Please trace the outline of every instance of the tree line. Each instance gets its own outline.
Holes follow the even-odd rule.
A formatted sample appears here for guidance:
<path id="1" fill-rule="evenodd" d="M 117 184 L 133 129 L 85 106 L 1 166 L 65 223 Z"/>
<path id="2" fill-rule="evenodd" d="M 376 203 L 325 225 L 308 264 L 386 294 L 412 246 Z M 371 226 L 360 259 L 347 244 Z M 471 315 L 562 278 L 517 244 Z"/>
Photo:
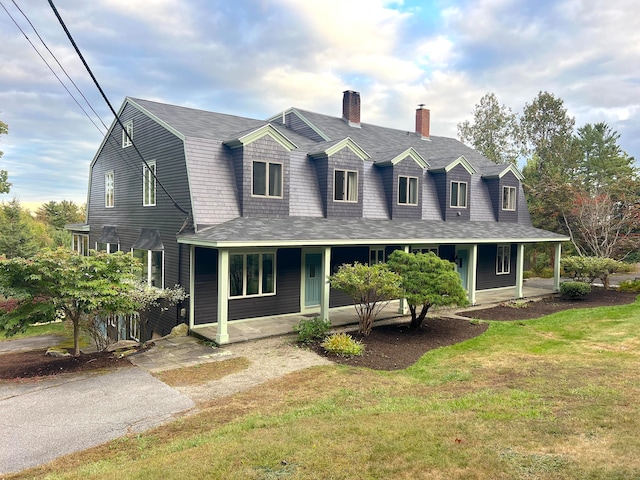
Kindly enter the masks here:
<path id="1" fill-rule="evenodd" d="M 508 163 L 521 164 L 525 178 L 523 186 L 534 226 L 570 236 L 572 252 L 578 255 L 622 259 L 630 255 L 637 255 L 638 218 L 640 213 L 640 176 L 634 160 L 619 145 L 620 134 L 604 122 L 588 123 L 576 129 L 575 118 L 569 115 L 562 99 L 548 92 L 539 92 L 536 98 L 525 104 L 520 115 L 504 104 L 500 104 L 495 94 L 489 93 L 482 97 L 473 112 L 473 120 L 466 120 L 458 124 L 458 135 L 461 141 L 471 146 L 495 163 Z"/>

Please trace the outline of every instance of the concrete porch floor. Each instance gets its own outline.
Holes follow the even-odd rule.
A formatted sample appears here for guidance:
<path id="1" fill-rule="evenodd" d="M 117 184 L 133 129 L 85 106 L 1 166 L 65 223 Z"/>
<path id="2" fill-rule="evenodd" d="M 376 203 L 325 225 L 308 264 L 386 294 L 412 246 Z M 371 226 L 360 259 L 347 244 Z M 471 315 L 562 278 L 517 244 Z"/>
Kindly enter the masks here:
<path id="1" fill-rule="evenodd" d="M 312 318 L 317 315 L 296 313 L 255 319 L 228 321 L 229 344 L 269 337 L 292 334 L 294 326 L 304 317 Z M 476 304 L 473 308 L 485 308 L 491 305 L 514 299 L 514 288 L 487 291 L 477 291 L 476 296 Z M 339 327 L 359 324 L 353 305 L 344 307 L 332 308 L 330 312 L 330 319 L 333 327 Z M 401 318 L 405 316 L 399 313 L 399 301 L 392 301 L 377 316 L 375 324 L 385 320 Z M 523 287 L 524 298 L 532 298 L 544 296 L 554 293 L 551 286 L 543 285 L 532 285 Z M 211 326 L 196 326 L 191 329 L 191 334 L 210 341 L 215 342 L 217 330 L 217 325 Z M 429 311 L 430 316 L 435 312 Z"/>

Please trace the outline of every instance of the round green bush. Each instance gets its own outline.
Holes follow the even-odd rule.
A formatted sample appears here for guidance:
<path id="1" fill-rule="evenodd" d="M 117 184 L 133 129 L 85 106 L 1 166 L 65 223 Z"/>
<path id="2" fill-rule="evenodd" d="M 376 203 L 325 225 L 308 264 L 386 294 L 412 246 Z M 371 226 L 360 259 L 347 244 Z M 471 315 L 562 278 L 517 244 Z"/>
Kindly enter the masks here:
<path id="1" fill-rule="evenodd" d="M 587 283 L 578 281 L 567 281 L 560 284 L 560 291 L 563 296 L 572 300 L 577 300 L 582 299 L 588 295 L 591 291 L 591 285 Z"/>
<path id="2" fill-rule="evenodd" d="M 357 356 L 362 355 L 365 346 L 360 342 L 353 339 L 350 335 L 343 333 L 329 335 L 322 344 L 325 350 L 332 353 L 343 356 Z"/>

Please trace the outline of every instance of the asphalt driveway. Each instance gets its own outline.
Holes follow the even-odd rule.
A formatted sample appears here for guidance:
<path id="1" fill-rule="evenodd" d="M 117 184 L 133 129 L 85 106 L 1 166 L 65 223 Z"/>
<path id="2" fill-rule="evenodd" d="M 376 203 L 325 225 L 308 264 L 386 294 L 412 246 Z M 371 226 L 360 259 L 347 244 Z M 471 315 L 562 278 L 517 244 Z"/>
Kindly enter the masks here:
<path id="1" fill-rule="evenodd" d="M 62 455 L 92 447 L 127 434 L 144 431 L 167 421 L 177 414 L 193 408 L 195 404 L 189 397 L 159 381 L 146 371 L 136 367 L 126 367 L 106 374 L 94 374 L 64 375 L 58 378 L 19 383 L 0 383 L 0 475 L 18 471 L 47 462 Z"/>

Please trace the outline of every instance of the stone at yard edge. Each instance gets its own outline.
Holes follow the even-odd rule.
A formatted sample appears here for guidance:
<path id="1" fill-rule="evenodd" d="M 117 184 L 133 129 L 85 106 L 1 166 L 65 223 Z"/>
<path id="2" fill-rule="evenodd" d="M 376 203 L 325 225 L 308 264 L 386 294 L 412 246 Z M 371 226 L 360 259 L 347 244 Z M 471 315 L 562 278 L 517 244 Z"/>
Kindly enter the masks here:
<path id="1" fill-rule="evenodd" d="M 110 352 L 114 352 L 114 351 L 123 349 L 127 349 L 140 346 L 140 343 L 136 341 L 132 340 L 121 340 L 112 344 L 107 347 L 106 351 Z"/>
<path id="2" fill-rule="evenodd" d="M 172 329 L 169 335 L 170 336 L 183 337 L 188 335 L 188 328 L 187 324 L 183 323 L 181 323 Z"/>
<path id="3" fill-rule="evenodd" d="M 67 357 L 72 355 L 66 350 L 58 347 L 51 347 L 46 351 L 45 355 L 49 356 L 58 357 Z"/>

